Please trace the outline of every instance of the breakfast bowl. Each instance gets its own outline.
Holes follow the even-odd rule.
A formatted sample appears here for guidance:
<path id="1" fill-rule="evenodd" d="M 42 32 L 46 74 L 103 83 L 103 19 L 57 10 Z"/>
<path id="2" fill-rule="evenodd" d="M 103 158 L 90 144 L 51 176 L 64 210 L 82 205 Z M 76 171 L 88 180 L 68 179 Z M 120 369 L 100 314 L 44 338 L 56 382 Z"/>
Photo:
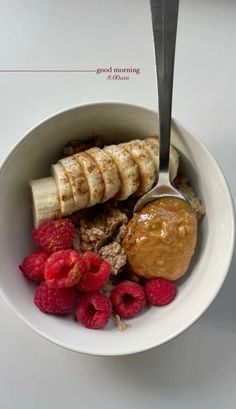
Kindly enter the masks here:
<path id="1" fill-rule="evenodd" d="M 49 176 L 50 165 L 57 162 L 65 145 L 71 140 L 85 138 L 95 134 L 102 135 L 106 144 L 122 142 L 137 138 L 144 138 L 157 133 L 157 113 L 143 107 L 120 103 L 94 103 L 73 108 L 59 113 L 47 119 L 28 132 L 16 145 L 7 157 L 0 170 L 1 205 L 0 210 L 1 239 L 0 256 L 1 261 L 0 290 L 7 303 L 22 320 L 37 333 L 51 342 L 74 351 L 95 355 L 111 356 L 132 354 L 156 347 L 172 339 L 192 325 L 206 310 L 215 298 L 223 283 L 230 265 L 234 242 L 234 212 L 230 192 L 224 177 L 215 159 L 199 138 L 177 121 L 172 121 L 171 142 L 180 154 L 180 170 L 187 176 L 206 209 L 206 214 L 199 224 L 197 246 L 188 273 L 178 282 L 178 293 L 173 302 L 165 307 L 147 309 L 132 319 L 131 327 L 122 333 L 111 323 L 101 330 L 90 330 L 78 324 L 73 317 L 64 318 L 42 313 L 34 304 L 35 285 L 24 278 L 18 267 L 23 258 L 34 250 L 32 238 L 32 219 L 29 190 L 29 181 Z"/>

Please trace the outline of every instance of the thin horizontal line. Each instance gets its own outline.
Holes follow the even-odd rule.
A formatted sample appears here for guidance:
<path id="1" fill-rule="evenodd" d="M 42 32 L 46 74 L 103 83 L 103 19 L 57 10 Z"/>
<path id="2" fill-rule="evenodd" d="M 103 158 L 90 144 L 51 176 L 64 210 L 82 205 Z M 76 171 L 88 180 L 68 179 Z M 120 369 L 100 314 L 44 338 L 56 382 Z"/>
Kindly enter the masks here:
<path id="1" fill-rule="evenodd" d="M 3 73 L 73 73 L 92 72 L 96 72 L 96 70 L 85 70 L 67 69 L 63 70 L 49 69 L 39 69 L 35 70 L 27 69 L 0 69 L 0 72 Z"/>

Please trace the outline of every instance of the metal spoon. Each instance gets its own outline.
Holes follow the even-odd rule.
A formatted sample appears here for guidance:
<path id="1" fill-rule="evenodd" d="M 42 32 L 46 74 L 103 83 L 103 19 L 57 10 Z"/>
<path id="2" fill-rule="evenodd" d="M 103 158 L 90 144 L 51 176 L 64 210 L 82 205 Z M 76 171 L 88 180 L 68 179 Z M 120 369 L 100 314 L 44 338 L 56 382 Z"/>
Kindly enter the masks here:
<path id="1" fill-rule="evenodd" d="M 152 201 L 162 197 L 173 197 L 181 199 L 188 203 L 187 198 L 178 191 L 172 184 L 170 180 L 169 173 L 170 136 L 171 126 L 172 93 L 175 50 L 179 0 L 150 0 L 153 29 L 156 63 L 158 90 L 159 116 L 159 176 L 157 184 L 148 192 L 141 197 L 136 204 L 134 209 L 134 213 L 142 209 L 147 204 Z"/>

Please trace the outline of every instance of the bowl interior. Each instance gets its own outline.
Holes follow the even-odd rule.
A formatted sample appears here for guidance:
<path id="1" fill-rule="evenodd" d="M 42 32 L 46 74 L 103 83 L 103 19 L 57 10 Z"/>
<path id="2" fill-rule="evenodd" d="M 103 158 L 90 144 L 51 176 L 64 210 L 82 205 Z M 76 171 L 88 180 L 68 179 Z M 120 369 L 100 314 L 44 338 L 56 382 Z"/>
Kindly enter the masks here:
<path id="1" fill-rule="evenodd" d="M 234 226 L 232 202 L 225 180 L 217 164 L 209 152 L 199 140 L 177 122 L 173 122 L 172 133 L 172 143 L 179 150 L 181 157 L 181 166 L 206 208 L 207 213 L 200 225 L 198 247 L 192 265 L 190 273 L 179 285 L 178 295 L 173 303 L 163 308 L 152 308 L 131 321 L 132 328 L 123 333 L 118 332 L 111 322 L 104 330 L 96 331 L 87 330 L 71 319 L 60 318 L 43 314 L 34 306 L 33 299 L 35 286 L 24 279 L 18 269 L 18 265 L 23 258 L 33 250 L 31 235 L 32 226 L 28 186 L 29 179 L 44 177 L 50 175 L 50 164 L 57 161 L 64 145 L 71 139 L 89 136 L 93 134 L 102 134 L 108 143 L 156 134 L 157 120 L 155 113 L 140 107 L 121 104 L 108 104 L 82 106 L 59 114 L 36 127 L 16 146 L 3 165 L 0 174 L 1 205 L 0 212 L 1 237 L 0 256 L 1 261 L 0 286 L 3 295 L 14 310 L 23 320 L 41 335 L 58 344 L 73 350 L 87 353 L 105 355 L 121 355 L 142 351 L 161 344 L 174 337 L 193 323 L 211 303 L 221 286 L 226 275 L 231 258 L 234 238 Z"/>

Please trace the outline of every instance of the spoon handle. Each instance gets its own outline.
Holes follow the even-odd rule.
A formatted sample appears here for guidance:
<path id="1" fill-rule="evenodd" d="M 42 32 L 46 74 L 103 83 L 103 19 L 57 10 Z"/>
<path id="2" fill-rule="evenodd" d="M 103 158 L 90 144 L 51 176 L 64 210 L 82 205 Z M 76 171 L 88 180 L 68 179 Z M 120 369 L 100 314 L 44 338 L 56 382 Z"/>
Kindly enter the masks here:
<path id="1" fill-rule="evenodd" d="M 169 182 L 169 164 L 170 142 L 171 120 L 172 96 L 175 49 L 179 0 L 150 0 L 153 29 L 154 42 L 156 62 L 158 89 L 159 121 L 160 139 L 159 162 L 159 182 L 161 177 L 167 177 Z"/>

